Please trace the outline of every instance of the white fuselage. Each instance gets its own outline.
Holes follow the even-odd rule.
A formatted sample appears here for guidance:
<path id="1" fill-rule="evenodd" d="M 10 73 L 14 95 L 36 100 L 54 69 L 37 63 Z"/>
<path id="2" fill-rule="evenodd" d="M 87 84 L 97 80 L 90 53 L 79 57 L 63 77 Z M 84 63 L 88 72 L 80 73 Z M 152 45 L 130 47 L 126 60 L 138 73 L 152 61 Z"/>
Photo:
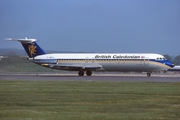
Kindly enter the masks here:
<path id="1" fill-rule="evenodd" d="M 143 54 L 139 53 L 139 54 L 135 53 L 137 54 L 130 53 L 132 54 L 126 53 L 128 54 L 122 53 L 86 53 L 82 54 L 76 53 L 70 54 L 47 54 L 41 55 L 34 57 L 33 61 L 38 64 L 54 69 L 65 70 L 73 70 L 77 71 L 82 70 L 87 71 L 85 70 L 91 69 L 91 71 L 137 71 L 148 72 L 164 70 L 171 68 L 171 63 L 165 59 L 162 55 L 156 54 Z"/>

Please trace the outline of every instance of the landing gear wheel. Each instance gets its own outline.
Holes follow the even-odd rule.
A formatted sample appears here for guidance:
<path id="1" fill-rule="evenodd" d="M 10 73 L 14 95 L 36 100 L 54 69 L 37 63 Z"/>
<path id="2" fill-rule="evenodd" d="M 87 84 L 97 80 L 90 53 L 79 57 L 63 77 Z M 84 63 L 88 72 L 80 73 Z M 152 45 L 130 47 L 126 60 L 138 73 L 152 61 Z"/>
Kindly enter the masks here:
<path id="1" fill-rule="evenodd" d="M 91 71 L 87 71 L 86 74 L 87 76 L 91 76 L 92 74 L 92 72 Z"/>
<path id="2" fill-rule="evenodd" d="M 79 71 L 78 74 L 80 76 L 84 76 L 84 71 Z"/>
<path id="3" fill-rule="evenodd" d="M 147 77 L 150 77 L 151 75 L 151 73 L 147 73 Z"/>

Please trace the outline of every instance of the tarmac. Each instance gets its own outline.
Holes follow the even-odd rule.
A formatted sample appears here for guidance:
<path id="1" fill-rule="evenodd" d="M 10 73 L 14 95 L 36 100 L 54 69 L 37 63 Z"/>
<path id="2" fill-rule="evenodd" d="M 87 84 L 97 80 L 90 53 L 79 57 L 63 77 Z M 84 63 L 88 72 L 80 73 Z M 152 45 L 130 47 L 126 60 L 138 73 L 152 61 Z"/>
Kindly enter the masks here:
<path id="1" fill-rule="evenodd" d="M 147 77 L 146 74 L 94 74 L 91 76 L 79 76 L 76 74 L 0 74 L 0 81 L 5 80 L 10 80 L 14 81 L 18 80 L 29 81 L 89 81 L 114 82 L 180 82 L 180 75 L 179 73 L 173 74 L 169 74 L 163 73 L 165 74 L 152 74 L 151 77 Z"/>

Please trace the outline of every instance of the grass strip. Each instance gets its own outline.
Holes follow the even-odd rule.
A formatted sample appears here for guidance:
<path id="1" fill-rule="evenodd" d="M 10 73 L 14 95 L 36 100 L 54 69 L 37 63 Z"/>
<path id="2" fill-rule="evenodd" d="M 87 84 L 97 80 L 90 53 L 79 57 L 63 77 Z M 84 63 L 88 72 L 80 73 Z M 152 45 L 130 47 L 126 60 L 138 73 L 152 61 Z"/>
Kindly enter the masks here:
<path id="1" fill-rule="evenodd" d="M 51 119 L 76 120 L 92 120 L 96 119 L 105 120 L 114 120 L 121 119 L 125 120 L 134 119 L 158 120 L 163 119 L 173 120 L 180 119 L 180 83 L 148 83 L 110 82 L 76 81 L 71 82 L 61 81 L 20 81 L 0 81 L 0 119 L 5 120 L 17 120 L 26 119 L 41 120 L 39 119 L 47 120 Z"/>

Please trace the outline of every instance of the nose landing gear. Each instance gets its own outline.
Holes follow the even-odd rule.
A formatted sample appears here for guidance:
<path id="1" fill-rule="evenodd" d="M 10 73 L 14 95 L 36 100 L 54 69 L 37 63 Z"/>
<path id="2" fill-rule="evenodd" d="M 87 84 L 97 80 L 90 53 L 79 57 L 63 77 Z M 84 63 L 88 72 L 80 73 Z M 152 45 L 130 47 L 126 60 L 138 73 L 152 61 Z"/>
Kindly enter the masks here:
<path id="1" fill-rule="evenodd" d="M 147 75 L 147 77 L 150 77 L 151 76 L 151 72 L 148 72 Z"/>

